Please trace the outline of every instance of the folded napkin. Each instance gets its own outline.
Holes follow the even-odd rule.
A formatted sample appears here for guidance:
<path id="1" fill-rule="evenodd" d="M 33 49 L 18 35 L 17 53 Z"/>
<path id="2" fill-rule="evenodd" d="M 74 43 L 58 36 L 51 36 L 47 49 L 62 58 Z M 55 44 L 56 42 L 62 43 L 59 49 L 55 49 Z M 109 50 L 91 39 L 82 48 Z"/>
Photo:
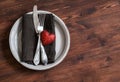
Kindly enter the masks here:
<path id="1" fill-rule="evenodd" d="M 37 42 L 38 38 L 34 28 L 33 20 L 33 16 L 29 14 L 25 14 L 22 19 L 22 55 L 21 60 L 27 63 L 29 63 L 33 64 L 33 60 L 36 48 L 37 44 Z"/>
<path id="2" fill-rule="evenodd" d="M 54 21 L 54 16 L 51 14 L 46 14 L 46 16 L 44 24 L 44 30 L 46 30 L 50 33 L 55 34 L 55 30 Z M 56 55 L 55 46 L 55 41 L 50 44 L 45 46 L 44 46 L 48 59 L 48 63 L 53 63 L 55 60 L 55 53 Z"/>
<path id="3" fill-rule="evenodd" d="M 33 60 L 35 53 L 35 52 L 37 45 L 38 38 L 34 28 L 33 17 L 33 16 L 29 14 L 25 14 L 22 19 L 22 54 L 21 61 L 28 63 L 33 64 Z M 51 33 L 54 33 L 55 35 L 54 17 L 52 14 L 46 14 L 46 16 L 44 24 L 44 29 Z M 44 46 L 48 59 L 48 63 L 53 63 L 55 60 L 55 53 L 56 55 L 55 46 L 55 40 L 54 42 L 48 45 Z"/>

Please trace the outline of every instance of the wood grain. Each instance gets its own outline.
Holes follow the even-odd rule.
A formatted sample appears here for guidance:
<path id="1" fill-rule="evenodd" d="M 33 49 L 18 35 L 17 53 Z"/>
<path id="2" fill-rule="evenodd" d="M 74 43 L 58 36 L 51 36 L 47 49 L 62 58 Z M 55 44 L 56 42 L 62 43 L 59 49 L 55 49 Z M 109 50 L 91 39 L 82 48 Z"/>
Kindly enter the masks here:
<path id="1" fill-rule="evenodd" d="M 120 1 L 118 0 L 28 0 L 0 0 L 0 82 L 120 82 Z M 20 65 L 13 57 L 9 48 L 8 37 L 9 39 L 9 33 L 12 26 L 17 18 L 18 18 L 27 12 L 32 11 L 32 8 L 34 4 L 38 4 L 38 9 L 51 11 L 63 19 L 63 20 L 66 24 L 69 30 L 71 39 L 71 44 L 70 49 L 67 56 L 63 62 L 57 66 L 49 70 L 43 71 L 35 71 L 29 70 Z"/>

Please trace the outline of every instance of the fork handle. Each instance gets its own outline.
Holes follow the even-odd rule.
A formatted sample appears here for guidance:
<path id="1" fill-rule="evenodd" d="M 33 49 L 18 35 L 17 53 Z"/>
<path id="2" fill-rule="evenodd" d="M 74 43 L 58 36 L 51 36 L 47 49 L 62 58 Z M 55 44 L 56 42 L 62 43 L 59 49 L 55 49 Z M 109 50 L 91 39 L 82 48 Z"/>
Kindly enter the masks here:
<path id="1" fill-rule="evenodd" d="M 36 49 L 35 55 L 33 61 L 34 64 L 37 65 L 40 63 L 40 43 L 41 45 L 40 40 L 40 36 L 38 36 L 37 48 Z"/>
<path id="2" fill-rule="evenodd" d="M 44 65 L 47 65 L 48 61 L 47 55 L 45 51 L 43 44 L 42 46 L 42 41 L 41 43 L 41 60 Z"/>

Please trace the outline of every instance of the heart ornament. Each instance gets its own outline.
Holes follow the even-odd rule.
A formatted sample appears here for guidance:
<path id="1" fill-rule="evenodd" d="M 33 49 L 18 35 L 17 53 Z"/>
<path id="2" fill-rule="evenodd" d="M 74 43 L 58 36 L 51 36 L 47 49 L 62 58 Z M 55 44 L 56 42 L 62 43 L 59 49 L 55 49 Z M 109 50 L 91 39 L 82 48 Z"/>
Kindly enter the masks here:
<path id="1" fill-rule="evenodd" d="M 44 46 L 47 45 L 52 44 L 50 43 L 54 42 L 56 37 L 55 38 L 55 34 L 51 33 L 50 34 L 47 30 L 43 30 L 45 31 L 42 31 L 41 36 L 41 40 Z"/>

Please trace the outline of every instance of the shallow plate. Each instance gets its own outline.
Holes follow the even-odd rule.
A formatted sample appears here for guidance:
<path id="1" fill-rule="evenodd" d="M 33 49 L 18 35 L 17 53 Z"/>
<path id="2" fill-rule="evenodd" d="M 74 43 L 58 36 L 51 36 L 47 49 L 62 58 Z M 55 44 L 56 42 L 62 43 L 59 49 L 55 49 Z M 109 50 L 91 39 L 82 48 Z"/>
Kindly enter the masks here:
<path id="1" fill-rule="evenodd" d="M 27 68 L 34 70 L 44 70 L 49 69 L 59 64 L 64 59 L 68 52 L 70 45 L 70 38 L 68 30 L 65 24 L 64 23 L 59 17 L 52 13 L 54 15 L 55 21 L 55 25 L 56 41 L 56 51 L 55 62 L 51 64 L 45 65 L 47 66 L 41 65 L 36 66 L 34 65 L 28 64 L 20 61 L 20 56 L 22 52 L 21 51 L 22 46 L 21 45 L 21 39 L 22 29 L 20 28 L 18 28 L 21 22 L 21 19 L 22 17 L 18 19 L 17 20 L 14 24 L 11 30 L 9 37 L 9 43 L 11 51 L 15 59 L 22 65 Z M 38 13 L 50 13 L 52 12 L 44 11 L 40 11 L 42 10 L 38 11 Z M 32 14 L 32 12 L 28 12 L 30 13 L 26 13 L 28 14 Z"/>

